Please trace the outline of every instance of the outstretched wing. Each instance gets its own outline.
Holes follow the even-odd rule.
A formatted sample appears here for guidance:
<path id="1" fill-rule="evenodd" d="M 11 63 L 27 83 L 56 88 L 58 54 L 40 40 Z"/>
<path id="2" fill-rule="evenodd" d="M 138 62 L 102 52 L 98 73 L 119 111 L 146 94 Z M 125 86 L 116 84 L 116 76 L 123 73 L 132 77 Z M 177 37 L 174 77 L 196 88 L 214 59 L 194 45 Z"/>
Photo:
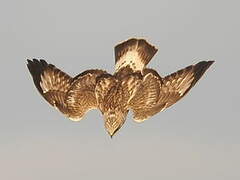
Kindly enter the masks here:
<path id="1" fill-rule="evenodd" d="M 140 85 L 138 87 L 133 97 L 130 101 L 128 105 L 130 110 L 131 109 L 132 109 L 134 114 L 134 119 L 135 121 L 139 121 L 143 119 L 147 119 L 149 117 L 153 115 L 152 111 L 157 105 L 158 101 L 160 97 L 160 89 L 162 85 L 161 77 L 158 74 L 155 70 L 151 69 L 144 69 L 143 74 L 143 78 Z"/>
<path id="2" fill-rule="evenodd" d="M 99 70 L 89 70 L 84 72 L 73 78 L 68 75 L 57 68 L 54 65 L 50 64 L 43 60 L 39 60 L 33 59 L 34 60 L 29 60 L 27 65 L 30 72 L 33 78 L 34 83 L 40 93 L 49 103 L 60 111 L 72 120 L 77 121 L 81 119 L 85 113 L 89 110 L 97 107 L 96 100 L 94 93 L 94 90 L 96 82 L 96 77 L 100 74 L 106 72 Z"/>
<path id="3" fill-rule="evenodd" d="M 32 61 L 28 59 L 28 63 L 27 66 L 32 76 L 35 85 L 38 90 L 43 97 L 53 106 L 61 111 L 62 113 L 67 114 L 68 112 L 67 105 L 65 101 L 65 98 L 69 88 L 70 88 L 73 78 L 68 75 L 57 68 L 53 65 L 52 64 L 48 64 L 46 61 L 42 60 L 33 59 Z"/>
<path id="4" fill-rule="evenodd" d="M 78 121 L 81 120 L 85 113 L 90 110 L 98 108 L 97 100 L 95 95 L 96 79 L 99 76 L 106 73 L 106 71 L 100 70 L 87 70 L 74 78 L 74 80 L 72 83 L 71 87 L 70 87 L 66 97 L 66 103 L 68 107 L 69 114 L 68 115 L 70 119 L 74 121 Z"/>
<path id="5" fill-rule="evenodd" d="M 125 67 L 129 66 L 134 72 L 137 71 L 142 71 L 144 67 L 148 64 L 157 51 L 157 49 L 153 46 L 149 44 L 146 40 L 142 39 L 138 39 L 132 38 L 115 46 L 115 72 L 117 72 L 124 67 Z"/>
<path id="6" fill-rule="evenodd" d="M 141 99 L 141 95 L 138 95 L 132 103 L 132 108 L 134 113 L 134 117 L 135 121 L 140 122 L 144 121 L 149 117 L 167 108 L 175 103 L 183 97 L 192 88 L 214 61 L 203 61 L 193 65 L 189 66 L 172 74 L 165 77 L 161 79 L 158 75 L 154 75 L 157 81 L 151 83 L 156 85 L 155 86 L 159 85 L 160 89 L 150 87 L 149 85 L 144 85 L 141 93 L 148 94 L 154 94 L 153 98 L 149 99 L 154 101 L 150 106 L 146 107 L 149 98 L 145 95 Z M 147 82 L 150 83 L 150 80 L 146 80 Z M 148 72 L 146 76 L 150 76 Z M 152 93 L 149 92 L 152 91 Z M 140 100 L 137 99 L 140 98 Z"/>

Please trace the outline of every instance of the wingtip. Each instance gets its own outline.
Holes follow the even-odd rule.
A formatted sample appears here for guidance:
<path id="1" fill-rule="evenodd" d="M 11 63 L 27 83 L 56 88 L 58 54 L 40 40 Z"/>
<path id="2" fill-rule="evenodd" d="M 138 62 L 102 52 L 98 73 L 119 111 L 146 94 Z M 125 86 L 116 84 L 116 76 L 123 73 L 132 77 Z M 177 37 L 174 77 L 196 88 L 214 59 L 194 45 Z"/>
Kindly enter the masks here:
<path id="1" fill-rule="evenodd" d="M 213 60 L 210 61 L 208 61 L 209 66 L 207 67 L 209 67 L 216 62 Z"/>
<path id="2" fill-rule="evenodd" d="M 206 61 L 209 66 L 211 65 L 216 61 L 213 60 L 209 60 L 211 61 Z"/>
<path id="3" fill-rule="evenodd" d="M 202 61 L 196 64 L 195 65 L 195 69 L 199 69 L 206 70 L 216 61 L 210 60 L 212 61 Z"/>
<path id="4" fill-rule="evenodd" d="M 192 86 L 195 85 L 195 84 L 204 74 L 207 70 L 215 61 L 211 61 L 213 60 L 209 61 L 202 61 L 198 63 L 193 66 L 194 70 L 194 75 L 195 79 L 192 84 Z"/>
<path id="5" fill-rule="evenodd" d="M 38 62 L 38 60 L 34 58 L 32 59 L 27 59 L 27 63 L 29 64 L 33 64 Z"/>
<path id="6" fill-rule="evenodd" d="M 31 61 L 31 59 L 27 59 L 27 66 L 44 66 L 44 67 L 48 65 L 48 63 L 43 59 L 39 59 L 39 60 L 35 58 L 34 57 Z"/>
<path id="7" fill-rule="evenodd" d="M 30 72 L 31 72 L 34 67 L 34 63 L 33 60 L 27 59 L 27 67 Z"/>
<path id="8" fill-rule="evenodd" d="M 211 61 L 207 61 L 208 65 L 209 68 L 213 63 L 214 63 L 216 62 L 212 60 Z"/>
<path id="9" fill-rule="evenodd" d="M 199 63 L 212 64 L 216 61 L 213 60 L 209 60 L 211 61 L 200 61 Z"/>
<path id="10" fill-rule="evenodd" d="M 211 61 L 207 61 L 210 62 L 212 64 L 216 61 L 213 60 L 209 60 Z"/>
<path id="11" fill-rule="evenodd" d="M 26 64 L 29 70 L 30 64 L 33 62 L 31 60 L 27 59 L 27 64 Z"/>

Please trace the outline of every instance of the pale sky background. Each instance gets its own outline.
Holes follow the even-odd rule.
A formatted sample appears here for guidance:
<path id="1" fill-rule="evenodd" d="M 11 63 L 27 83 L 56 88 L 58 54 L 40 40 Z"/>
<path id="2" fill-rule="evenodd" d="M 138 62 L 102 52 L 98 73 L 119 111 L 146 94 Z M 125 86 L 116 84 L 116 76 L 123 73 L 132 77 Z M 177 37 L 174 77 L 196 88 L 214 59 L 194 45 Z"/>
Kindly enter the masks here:
<path id="1" fill-rule="evenodd" d="M 120 180 L 131 179 L 143 180 L 147 179 L 154 180 L 240 180 L 240 114 L 239 110 L 240 92 L 239 77 L 240 55 L 240 14 L 238 1 L 196 0 L 188 0 L 130 1 L 126 0 L 116 1 L 81 1 L 35 0 L 8 1 L 0 0 L 0 73 L 1 87 L 0 150 L 0 180 L 55 180 L 77 179 Z M 185 98 L 167 110 L 154 116 L 144 123 L 138 124 L 133 122 L 131 112 L 124 126 L 111 140 L 104 127 L 100 111 L 91 111 L 78 123 L 70 121 L 57 111 L 49 106 L 39 94 L 34 86 L 26 65 L 26 58 L 43 58 L 71 75 L 75 75 L 87 69 L 94 68 L 101 68 L 113 73 L 114 65 L 114 54 L 113 49 L 116 44 L 131 37 L 143 37 L 159 48 L 158 54 L 154 57 L 149 66 L 155 69 L 163 76 L 202 60 L 212 60 L 216 61 L 199 82 Z"/>

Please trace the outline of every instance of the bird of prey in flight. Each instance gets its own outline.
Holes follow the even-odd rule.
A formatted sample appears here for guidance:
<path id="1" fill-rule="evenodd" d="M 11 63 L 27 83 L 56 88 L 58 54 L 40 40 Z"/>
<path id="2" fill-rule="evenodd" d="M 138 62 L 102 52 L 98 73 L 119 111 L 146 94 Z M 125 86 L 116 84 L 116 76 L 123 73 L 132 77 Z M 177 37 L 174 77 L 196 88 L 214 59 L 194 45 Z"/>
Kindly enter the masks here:
<path id="1" fill-rule="evenodd" d="M 61 112 L 72 121 L 80 121 L 87 112 L 92 109 L 99 109 L 103 115 L 105 128 L 111 137 L 121 128 L 130 109 L 133 113 L 133 117 L 136 122 L 142 122 L 150 117 L 174 104 L 188 93 L 191 88 L 192 88 L 214 61 L 202 61 L 194 65 L 191 65 L 167 76 L 161 77 L 156 70 L 146 67 L 157 51 L 155 47 L 143 39 L 132 38 L 115 46 L 115 71 L 112 75 L 103 70 L 95 69 L 87 70 L 74 77 L 72 77 L 51 64 L 49 64 L 44 60 L 36 60 L 38 59 L 28 60 L 27 66 L 32 76 L 35 85 L 39 92 L 50 104 Z"/>

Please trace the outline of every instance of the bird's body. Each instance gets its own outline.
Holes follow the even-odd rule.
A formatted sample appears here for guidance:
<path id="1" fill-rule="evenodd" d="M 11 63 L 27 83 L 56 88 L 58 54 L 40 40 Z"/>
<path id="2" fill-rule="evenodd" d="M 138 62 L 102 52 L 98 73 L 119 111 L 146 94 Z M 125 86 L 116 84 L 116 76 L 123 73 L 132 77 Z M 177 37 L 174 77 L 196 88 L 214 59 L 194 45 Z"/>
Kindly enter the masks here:
<path id="1" fill-rule="evenodd" d="M 115 47 L 115 61 L 116 59 L 115 73 L 112 75 L 103 70 L 87 70 L 73 78 L 55 67 L 54 65 L 50 64 L 43 60 L 28 60 L 28 67 L 36 87 L 41 94 L 49 103 L 60 111 L 73 121 L 78 121 L 82 119 L 86 112 L 92 109 L 98 109 L 103 113 L 105 124 L 105 128 L 112 137 L 115 132 L 121 128 L 125 121 L 129 110 L 133 111 L 135 121 L 141 122 L 172 105 L 184 96 L 195 84 L 214 61 L 203 61 L 187 67 L 168 76 L 161 78 L 155 70 L 146 68 L 146 66 L 157 51 L 155 47 L 149 44 L 144 39 L 129 39 Z"/>

